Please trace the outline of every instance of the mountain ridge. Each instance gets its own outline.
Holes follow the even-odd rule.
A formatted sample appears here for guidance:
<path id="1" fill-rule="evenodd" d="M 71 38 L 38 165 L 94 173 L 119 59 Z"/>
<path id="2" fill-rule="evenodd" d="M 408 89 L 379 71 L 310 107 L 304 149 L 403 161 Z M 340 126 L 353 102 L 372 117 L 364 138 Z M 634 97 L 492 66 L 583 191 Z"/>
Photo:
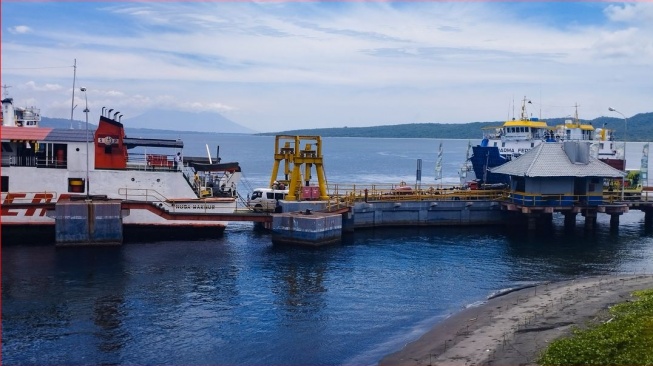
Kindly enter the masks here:
<path id="1" fill-rule="evenodd" d="M 501 126 L 505 121 L 496 121 L 492 122 L 475 122 L 451 124 L 441 123 L 412 123 L 380 126 L 360 127 L 346 127 L 324 128 L 291 130 L 263 133 L 244 133 L 264 136 L 272 136 L 281 134 L 290 135 L 317 135 L 323 137 L 359 137 L 382 138 L 440 138 L 463 139 L 482 139 L 482 128 Z M 653 112 L 635 114 L 627 119 L 627 124 L 623 118 L 609 117 L 599 117 L 592 120 L 580 120 L 585 123 L 590 123 L 596 127 L 606 127 L 616 131 L 616 138 L 621 141 L 625 135 L 627 141 L 653 141 Z M 83 128 L 84 122 L 76 120 L 72 122 L 67 119 L 42 117 L 41 126 L 46 127 L 65 128 L 76 127 Z M 210 132 L 155 128 L 137 128 L 125 127 L 128 132 L 136 132 L 140 130 L 170 132 L 209 133 L 230 133 L 228 132 Z M 551 126 L 564 123 L 568 118 L 552 118 L 545 121 Z M 89 123 L 89 128 L 93 129 L 97 126 Z"/>
<path id="2" fill-rule="evenodd" d="M 482 129 L 501 126 L 505 121 L 494 121 L 492 122 L 475 122 L 450 124 L 442 123 L 411 123 L 381 126 L 363 127 L 345 127 L 290 130 L 257 134 L 262 136 L 273 135 L 318 135 L 322 137 L 360 137 L 383 138 L 440 138 L 463 139 L 482 139 Z M 637 114 L 627 119 L 627 124 L 623 118 L 609 117 L 600 117 L 590 120 L 580 119 L 581 122 L 591 124 L 597 128 L 606 127 L 615 131 L 617 139 L 621 140 L 625 134 L 628 141 L 653 141 L 653 112 Z M 552 118 L 543 120 L 550 126 L 562 124 L 570 118 Z"/>

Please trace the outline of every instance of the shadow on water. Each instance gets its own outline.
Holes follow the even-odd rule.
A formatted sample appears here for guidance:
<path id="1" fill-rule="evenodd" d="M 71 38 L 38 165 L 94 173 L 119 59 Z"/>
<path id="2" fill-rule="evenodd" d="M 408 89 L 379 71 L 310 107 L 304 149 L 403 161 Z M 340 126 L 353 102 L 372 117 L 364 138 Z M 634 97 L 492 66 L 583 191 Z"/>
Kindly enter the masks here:
<path id="1" fill-rule="evenodd" d="M 123 324 L 125 300 L 125 280 L 118 274 L 124 271 L 122 249 L 114 247 L 74 248 L 56 248 L 50 245 L 3 247 L 2 277 L 3 321 L 13 325 L 4 328 L 3 341 L 3 361 L 7 363 L 22 363 L 28 360 L 21 358 L 21 348 L 30 353 L 36 344 L 41 353 L 48 355 L 49 363 L 68 364 L 88 356 L 100 362 L 111 362 L 116 359 L 129 339 Z M 91 347 L 78 348 L 73 345 L 91 333 L 96 340 Z"/>
<path id="2" fill-rule="evenodd" d="M 624 271 L 624 264 L 637 259 L 637 248 L 649 239 L 653 234 L 645 228 L 638 214 L 623 216 L 619 226 L 610 225 L 609 217 L 600 217 L 594 228 L 587 228 L 582 218 L 574 225 L 564 225 L 562 215 L 555 217 L 551 224 L 539 227 L 535 230 L 515 229 L 506 230 L 507 252 L 508 258 L 514 263 L 512 278 L 534 277 L 539 280 L 560 280 L 582 276 L 601 275 Z M 529 268 L 529 273 L 524 272 L 524 268 Z"/>

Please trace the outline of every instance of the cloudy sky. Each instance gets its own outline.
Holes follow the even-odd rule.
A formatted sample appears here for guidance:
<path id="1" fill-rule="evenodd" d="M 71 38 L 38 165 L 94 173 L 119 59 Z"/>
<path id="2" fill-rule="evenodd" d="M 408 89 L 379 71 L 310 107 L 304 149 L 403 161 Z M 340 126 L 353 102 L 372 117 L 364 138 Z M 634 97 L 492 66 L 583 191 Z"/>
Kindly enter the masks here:
<path id="1" fill-rule="evenodd" d="M 189 111 L 215 111 L 248 128 L 263 132 L 309 127 L 368 126 L 420 122 L 453 123 L 502 120 L 512 116 L 513 106 L 526 96 L 533 101 L 532 116 L 561 117 L 572 114 L 577 103 L 581 119 L 613 114 L 607 110 L 611 106 L 628 116 L 653 110 L 653 2 L 584 2 L 410 1 L 396 2 L 374 1 L 253 1 L 34 2 L 2 1 L 1 84 L 10 85 L 9 92 L 18 106 L 38 105 L 44 116 L 70 118 L 74 59 L 77 63 L 77 87 L 86 86 L 91 121 L 96 121 L 102 105 L 120 110 L 128 118 L 155 108 Z M 83 119 L 83 94 L 75 92 L 75 119 Z"/>

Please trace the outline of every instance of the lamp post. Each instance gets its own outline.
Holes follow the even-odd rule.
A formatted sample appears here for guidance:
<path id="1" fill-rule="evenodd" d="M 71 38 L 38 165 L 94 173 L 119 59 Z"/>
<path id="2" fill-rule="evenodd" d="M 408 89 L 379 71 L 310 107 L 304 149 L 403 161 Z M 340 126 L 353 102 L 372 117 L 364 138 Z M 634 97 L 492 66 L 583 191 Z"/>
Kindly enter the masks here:
<path id="1" fill-rule="evenodd" d="M 86 145 L 86 193 L 87 199 L 90 199 L 90 193 L 89 170 L 89 153 L 88 122 L 88 115 L 89 111 L 88 106 L 86 89 L 87 88 L 83 87 L 79 90 L 84 93 L 85 99 L 85 107 L 84 112 L 86 116 Z"/>
<path id="2" fill-rule="evenodd" d="M 625 125 L 624 134 L 624 172 L 626 172 L 626 161 L 627 163 L 626 156 L 627 134 L 627 119 L 625 115 L 619 111 L 611 107 L 607 108 L 610 112 L 614 112 L 619 114 L 623 117 Z M 621 194 L 622 202 L 624 199 L 625 178 L 625 176 L 622 179 L 622 190 Z"/>

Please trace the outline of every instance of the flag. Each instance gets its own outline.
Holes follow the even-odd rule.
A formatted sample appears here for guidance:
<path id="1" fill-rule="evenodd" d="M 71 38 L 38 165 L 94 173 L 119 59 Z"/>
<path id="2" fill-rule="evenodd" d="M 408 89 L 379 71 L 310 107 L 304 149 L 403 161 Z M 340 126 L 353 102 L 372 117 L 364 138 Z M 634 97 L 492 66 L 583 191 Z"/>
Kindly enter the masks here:
<path id="1" fill-rule="evenodd" d="M 643 148 L 643 151 L 641 161 L 641 165 L 640 172 L 641 182 L 643 186 L 648 186 L 648 163 L 649 147 L 649 143 L 646 143 Z"/>
<path id="2" fill-rule="evenodd" d="M 439 145 L 439 149 L 435 167 L 435 179 L 437 180 L 442 178 L 442 161 L 443 147 L 441 142 Z"/>

